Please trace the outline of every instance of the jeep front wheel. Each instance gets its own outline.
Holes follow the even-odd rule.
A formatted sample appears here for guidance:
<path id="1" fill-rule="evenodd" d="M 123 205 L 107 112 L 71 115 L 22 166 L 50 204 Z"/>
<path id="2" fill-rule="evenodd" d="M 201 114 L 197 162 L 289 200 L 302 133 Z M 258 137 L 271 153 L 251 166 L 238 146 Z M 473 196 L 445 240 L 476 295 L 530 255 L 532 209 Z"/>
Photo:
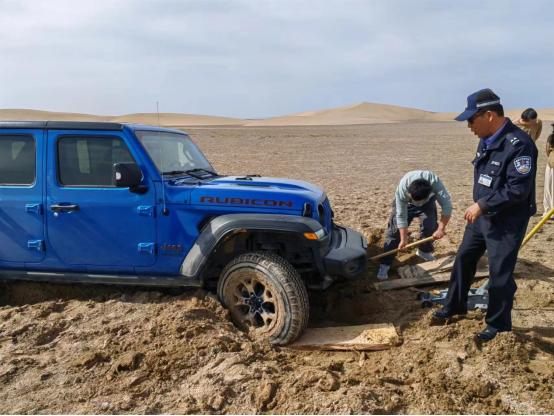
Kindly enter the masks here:
<path id="1" fill-rule="evenodd" d="M 300 335 L 307 325 L 309 313 L 309 307 L 307 291 L 297 271 L 287 262 L 282 258 L 272 253 L 256 252 L 241 255 L 232 260 L 222 271 L 217 288 L 218 295 L 224 306 L 228 308 L 235 323 L 244 329 L 248 329 L 258 336 L 266 337 L 273 345 L 285 345 L 292 342 Z"/>

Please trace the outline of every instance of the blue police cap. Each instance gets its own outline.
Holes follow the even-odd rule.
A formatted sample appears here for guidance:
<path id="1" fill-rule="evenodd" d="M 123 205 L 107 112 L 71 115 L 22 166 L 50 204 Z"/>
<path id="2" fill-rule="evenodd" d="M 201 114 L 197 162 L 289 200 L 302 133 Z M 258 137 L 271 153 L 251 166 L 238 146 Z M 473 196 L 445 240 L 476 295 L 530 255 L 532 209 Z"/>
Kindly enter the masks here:
<path id="1" fill-rule="evenodd" d="M 472 94 L 467 97 L 467 105 L 465 111 L 463 112 L 454 119 L 457 121 L 465 121 L 469 119 L 477 113 L 477 112 L 494 105 L 500 104 L 500 98 L 490 89 L 482 89 Z"/>

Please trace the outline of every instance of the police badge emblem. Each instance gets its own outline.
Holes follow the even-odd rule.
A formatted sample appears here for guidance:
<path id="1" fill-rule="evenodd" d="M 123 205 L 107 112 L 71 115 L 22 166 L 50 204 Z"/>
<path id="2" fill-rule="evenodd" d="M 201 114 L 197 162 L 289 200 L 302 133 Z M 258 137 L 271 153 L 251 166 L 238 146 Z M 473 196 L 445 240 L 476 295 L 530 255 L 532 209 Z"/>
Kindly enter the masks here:
<path id="1" fill-rule="evenodd" d="M 531 157 L 529 156 L 521 156 L 523 157 L 519 157 L 514 160 L 514 165 L 518 173 L 524 175 L 528 174 L 531 170 Z"/>

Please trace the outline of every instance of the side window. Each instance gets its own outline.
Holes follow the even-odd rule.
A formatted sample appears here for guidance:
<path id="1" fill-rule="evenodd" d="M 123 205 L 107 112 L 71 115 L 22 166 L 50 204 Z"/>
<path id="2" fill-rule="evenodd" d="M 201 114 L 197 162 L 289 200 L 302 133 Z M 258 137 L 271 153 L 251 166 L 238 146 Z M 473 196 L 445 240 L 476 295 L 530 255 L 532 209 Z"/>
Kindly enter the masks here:
<path id="1" fill-rule="evenodd" d="M 58 139 L 58 164 L 59 180 L 62 185 L 69 186 L 89 186 L 110 187 L 115 186 L 113 179 L 114 175 L 113 170 L 114 163 L 132 163 L 134 161 L 125 144 L 120 138 L 114 137 L 71 137 L 65 136 Z"/>
<path id="2" fill-rule="evenodd" d="M 36 150 L 35 141 L 32 136 L 22 136 L 0 136 L 0 185 L 29 185 L 33 184 L 35 180 L 36 164 Z"/>

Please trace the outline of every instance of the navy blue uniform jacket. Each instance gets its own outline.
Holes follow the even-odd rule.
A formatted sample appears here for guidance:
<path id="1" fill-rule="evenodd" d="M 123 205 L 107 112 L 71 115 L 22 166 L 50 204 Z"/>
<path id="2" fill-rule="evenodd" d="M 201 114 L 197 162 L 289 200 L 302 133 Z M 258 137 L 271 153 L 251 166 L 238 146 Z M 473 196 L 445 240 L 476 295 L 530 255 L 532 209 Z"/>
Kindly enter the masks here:
<path id="1" fill-rule="evenodd" d="M 472 162 L 474 166 L 474 179 L 473 198 L 478 204 L 486 216 L 491 217 L 501 216 L 505 218 L 510 217 L 528 218 L 536 213 L 535 184 L 538 151 L 532 139 L 522 130 L 508 120 L 497 139 L 487 148 L 482 138 L 479 143 L 476 154 L 476 158 Z"/>

